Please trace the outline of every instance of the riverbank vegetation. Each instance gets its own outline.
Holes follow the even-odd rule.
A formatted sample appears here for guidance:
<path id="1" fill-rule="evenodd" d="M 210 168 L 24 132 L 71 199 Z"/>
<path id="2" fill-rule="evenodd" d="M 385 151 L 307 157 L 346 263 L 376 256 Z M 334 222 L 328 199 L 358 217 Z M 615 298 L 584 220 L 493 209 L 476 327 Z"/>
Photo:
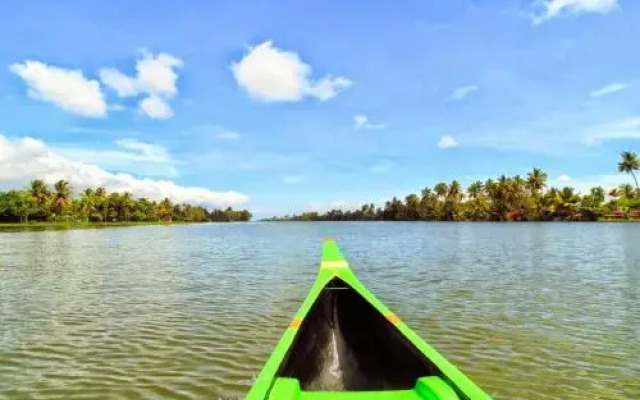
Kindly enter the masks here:
<path id="1" fill-rule="evenodd" d="M 135 198 L 129 193 L 108 193 L 105 188 L 88 188 L 82 191 L 76 197 L 72 197 L 72 187 L 68 181 L 60 180 L 51 189 L 41 178 L 30 182 L 29 186 L 22 190 L 0 191 L 0 223 L 37 223 L 41 225 L 51 224 L 63 226 L 101 223 L 121 225 L 178 222 L 222 222 L 249 221 L 252 215 L 248 210 L 218 209 L 210 210 L 204 207 L 185 204 L 174 204 L 168 197 L 158 202 L 144 198 Z"/>
<path id="2" fill-rule="evenodd" d="M 403 199 L 394 198 L 386 202 L 383 207 L 376 207 L 372 204 L 365 204 L 359 209 L 347 211 L 336 209 L 324 213 L 308 212 L 298 215 L 269 219 L 277 221 L 357 221 L 362 220 L 419 221 L 585 221 L 608 220 L 640 220 L 640 190 L 634 172 L 640 170 L 640 161 L 634 152 L 624 152 L 618 164 L 618 171 L 630 174 L 635 182 L 635 187 L 629 184 L 623 185 L 607 192 L 601 187 L 591 188 L 589 192 L 581 194 L 571 187 L 554 188 L 547 185 L 548 175 L 540 169 L 534 169 L 523 177 L 519 175 L 508 177 L 503 175 L 495 179 L 473 182 L 465 190 L 457 180 L 447 183 L 443 182 L 436 184 L 433 188 L 425 187 L 420 194 L 410 194 Z"/>

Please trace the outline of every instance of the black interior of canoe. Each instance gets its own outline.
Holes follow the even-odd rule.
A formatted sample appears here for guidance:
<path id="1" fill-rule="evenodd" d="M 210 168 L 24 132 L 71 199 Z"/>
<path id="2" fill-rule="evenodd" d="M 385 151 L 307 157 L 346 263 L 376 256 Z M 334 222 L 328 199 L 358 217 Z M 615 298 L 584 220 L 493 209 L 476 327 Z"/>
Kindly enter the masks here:
<path id="1" fill-rule="evenodd" d="M 278 376 L 296 378 L 300 383 L 302 390 L 327 391 L 397 390 L 414 388 L 418 377 L 440 374 L 436 366 L 419 351 L 401 332 L 364 298 L 342 280 L 335 278 L 325 287 L 300 326 L 298 333 L 280 369 Z"/>

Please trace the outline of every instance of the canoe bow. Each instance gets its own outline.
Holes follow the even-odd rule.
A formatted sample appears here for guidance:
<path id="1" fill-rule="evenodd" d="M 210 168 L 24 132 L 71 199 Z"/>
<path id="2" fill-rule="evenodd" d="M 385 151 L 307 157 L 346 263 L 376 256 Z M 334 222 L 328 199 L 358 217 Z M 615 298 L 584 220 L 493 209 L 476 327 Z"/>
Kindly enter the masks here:
<path id="1" fill-rule="evenodd" d="M 323 245 L 320 267 L 316 281 L 274 349 L 245 400 L 388 400 L 491 400 L 490 396 L 408 327 L 397 315 L 392 312 L 365 287 L 354 274 L 335 241 L 329 238 Z"/>

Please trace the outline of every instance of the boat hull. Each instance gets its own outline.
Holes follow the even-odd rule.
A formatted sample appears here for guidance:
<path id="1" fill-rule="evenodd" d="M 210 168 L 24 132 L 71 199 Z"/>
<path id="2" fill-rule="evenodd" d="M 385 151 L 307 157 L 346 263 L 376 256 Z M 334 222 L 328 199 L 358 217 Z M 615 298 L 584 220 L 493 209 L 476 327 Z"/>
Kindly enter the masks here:
<path id="1" fill-rule="evenodd" d="M 275 348 L 247 396 L 247 400 L 296 400 L 365 399 L 372 400 L 379 399 L 476 400 L 492 399 L 460 371 L 418 336 L 367 289 L 355 276 L 333 240 L 324 242 L 321 265 L 317 280 L 297 313 Z"/>

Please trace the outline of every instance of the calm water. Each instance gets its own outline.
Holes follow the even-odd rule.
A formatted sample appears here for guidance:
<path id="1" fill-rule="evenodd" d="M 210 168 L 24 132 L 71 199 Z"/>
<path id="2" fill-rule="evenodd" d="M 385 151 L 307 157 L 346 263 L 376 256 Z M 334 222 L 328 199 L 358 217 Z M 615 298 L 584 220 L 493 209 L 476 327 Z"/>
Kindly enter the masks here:
<path id="1" fill-rule="evenodd" d="M 0 399 L 69 399 L 110 398 L 145 399 L 241 399 L 315 278 L 322 237 L 336 237 L 361 280 L 406 322 L 497 399 L 612 399 L 640 399 L 640 224 L 523 224 L 321 223 L 244 224 L 121 228 L 98 230 L 0 233 Z"/>

